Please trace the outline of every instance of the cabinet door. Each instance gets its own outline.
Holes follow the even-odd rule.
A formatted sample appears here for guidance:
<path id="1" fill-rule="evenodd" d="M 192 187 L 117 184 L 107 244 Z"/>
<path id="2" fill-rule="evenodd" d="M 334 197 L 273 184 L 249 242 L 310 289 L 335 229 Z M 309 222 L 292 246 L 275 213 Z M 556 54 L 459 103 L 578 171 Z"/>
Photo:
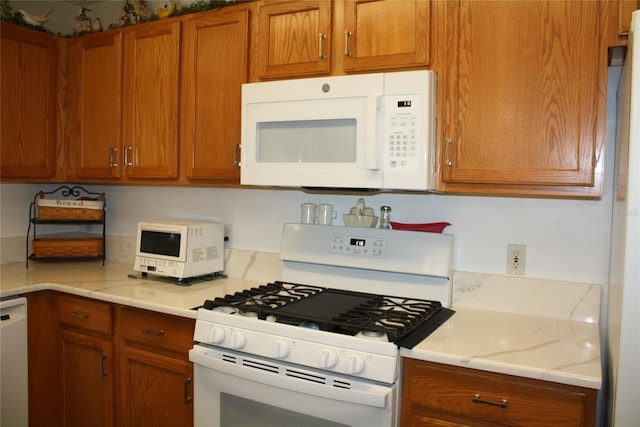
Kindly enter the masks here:
<path id="1" fill-rule="evenodd" d="M 604 117 L 606 82 L 606 51 L 599 11 L 600 2 L 584 1 L 465 1 L 445 2 L 447 8 L 445 70 L 439 82 L 443 131 L 440 136 L 441 189 L 447 191 L 511 192 L 528 194 L 535 186 L 548 186 L 539 192 L 553 194 L 555 185 L 569 194 L 599 195 L 602 189 L 598 169 L 602 168 Z"/>
<path id="2" fill-rule="evenodd" d="M 344 4 L 344 52 L 343 67 L 345 71 L 362 70 L 372 70 L 384 68 L 397 68 L 429 65 L 430 51 L 430 15 L 431 1 L 423 0 L 346 0 Z"/>
<path id="3" fill-rule="evenodd" d="M 248 65 L 248 38 L 249 10 L 218 11 L 191 19 L 186 24 L 185 38 L 187 39 L 183 71 L 183 99 L 186 101 L 182 143 L 185 151 L 185 174 L 188 179 L 214 179 L 239 181 L 240 170 L 238 164 L 239 159 L 236 146 L 240 144 L 241 120 L 241 85 L 247 81 Z"/>
<path id="4" fill-rule="evenodd" d="M 609 29 L 608 42 L 609 46 L 626 46 L 628 42 L 628 36 L 630 28 L 632 14 L 635 10 L 640 9 L 640 1 L 636 0 L 608 0 L 605 5 L 609 7 L 608 11 L 609 17 Z"/>
<path id="5" fill-rule="evenodd" d="M 3 23 L 1 28 L 0 63 L 0 76 L 2 97 L 0 119 L 0 173 L 1 177 L 24 178 L 46 178 L 55 176 L 56 167 L 57 113 L 56 109 L 57 93 L 57 42 L 55 36 Z"/>
<path id="6" fill-rule="evenodd" d="M 331 12 L 332 2 L 321 0 L 317 1 L 291 1 L 281 2 L 269 1 L 259 6 L 258 11 L 259 26 L 257 40 L 257 59 L 258 77 L 266 79 L 278 77 L 320 75 L 327 74 L 331 71 L 330 50 Z"/>
<path id="7" fill-rule="evenodd" d="M 112 426 L 114 409 L 113 346 L 111 342 L 65 330 L 61 330 L 60 334 L 61 346 L 61 371 L 63 410 L 63 425 L 69 427 L 76 426 L 80 427 L 91 426 Z"/>
<path id="8" fill-rule="evenodd" d="M 171 358 L 123 345 L 121 349 L 120 367 L 121 421 L 119 425 L 141 427 L 147 426 L 180 427 L 193 425 L 192 381 L 193 373 L 193 368 L 190 362 Z"/>
<path id="9" fill-rule="evenodd" d="M 120 178 L 122 169 L 121 124 L 122 113 L 121 109 L 122 89 L 122 33 L 112 31 L 70 39 L 68 46 L 68 62 L 69 112 L 68 116 L 70 145 L 69 156 L 75 175 L 81 178 Z"/>
<path id="10" fill-rule="evenodd" d="M 127 28 L 124 34 L 123 125 L 123 156 L 126 176 L 136 178 L 176 178 L 178 161 L 177 157 L 178 143 L 178 109 L 180 62 L 180 20 L 154 22 Z"/>

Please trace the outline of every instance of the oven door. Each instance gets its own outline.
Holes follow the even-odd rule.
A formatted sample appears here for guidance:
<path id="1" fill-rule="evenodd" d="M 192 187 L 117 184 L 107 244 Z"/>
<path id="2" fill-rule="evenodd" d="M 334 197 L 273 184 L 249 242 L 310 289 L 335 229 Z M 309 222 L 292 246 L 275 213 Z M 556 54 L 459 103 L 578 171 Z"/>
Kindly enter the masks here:
<path id="1" fill-rule="evenodd" d="M 380 426 L 388 427 L 397 425 L 397 386 L 374 383 L 268 359 L 197 344 L 190 352 L 190 359 L 194 364 L 194 411 L 195 425 L 223 427 L 261 426 L 295 427 Z"/>

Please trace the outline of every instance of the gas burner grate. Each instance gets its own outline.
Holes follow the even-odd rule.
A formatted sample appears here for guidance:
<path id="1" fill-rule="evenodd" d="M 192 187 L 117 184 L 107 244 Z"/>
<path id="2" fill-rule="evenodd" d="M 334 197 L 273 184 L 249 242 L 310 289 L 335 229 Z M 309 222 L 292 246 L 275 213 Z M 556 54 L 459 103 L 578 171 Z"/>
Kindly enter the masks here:
<path id="1" fill-rule="evenodd" d="M 321 330 L 350 335 L 355 335 L 361 332 L 385 334 L 389 342 L 397 342 L 407 337 L 419 329 L 424 329 L 427 322 L 432 318 L 450 317 L 453 312 L 442 307 L 441 302 L 356 292 L 282 282 L 279 281 L 204 302 L 204 308 L 228 307 L 243 312 L 254 312 L 261 320 L 272 316 L 277 322 L 294 325 L 313 325 Z"/>
<path id="2" fill-rule="evenodd" d="M 314 286 L 293 284 L 277 281 L 222 297 L 218 297 L 213 300 L 206 300 L 203 307 L 210 310 L 219 307 L 224 306 L 236 308 L 246 311 L 250 311 L 257 312 L 262 320 L 266 316 L 260 316 L 262 310 L 269 309 L 275 309 L 322 292 L 327 288 Z"/>

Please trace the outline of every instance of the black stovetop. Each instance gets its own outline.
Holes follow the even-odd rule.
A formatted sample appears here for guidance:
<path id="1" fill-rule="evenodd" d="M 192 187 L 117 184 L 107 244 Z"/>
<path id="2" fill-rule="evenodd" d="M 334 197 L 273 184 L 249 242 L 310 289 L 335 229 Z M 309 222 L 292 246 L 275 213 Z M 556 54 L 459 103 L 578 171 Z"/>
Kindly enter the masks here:
<path id="1" fill-rule="evenodd" d="M 260 319 L 295 325 L 304 326 L 331 332 L 352 335 L 360 333 L 386 335 L 388 341 L 393 342 L 403 347 L 412 347 L 423 339 L 450 317 L 454 312 L 442 306 L 440 302 L 434 301 L 349 291 L 276 281 L 271 283 L 223 297 L 205 301 L 203 308 L 212 310 L 221 307 L 230 307 L 238 311 L 255 315 Z"/>

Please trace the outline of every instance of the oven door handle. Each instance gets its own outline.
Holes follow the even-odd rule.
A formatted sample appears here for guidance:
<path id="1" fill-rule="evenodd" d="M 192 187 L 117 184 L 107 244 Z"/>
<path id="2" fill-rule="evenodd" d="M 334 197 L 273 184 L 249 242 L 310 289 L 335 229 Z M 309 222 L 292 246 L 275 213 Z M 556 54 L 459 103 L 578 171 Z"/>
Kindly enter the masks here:
<path id="1" fill-rule="evenodd" d="M 308 381 L 294 377 L 282 375 L 253 368 L 249 366 L 241 365 L 219 360 L 207 354 L 207 348 L 196 346 L 188 352 L 190 361 L 201 366 L 252 381 L 256 381 L 269 386 L 328 399 L 344 402 L 381 408 L 388 408 L 390 404 L 390 395 L 391 387 L 386 387 L 354 380 L 363 386 L 358 390 L 340 388 Z M 196 376 L 195 381 L 199 381 Z"/>

